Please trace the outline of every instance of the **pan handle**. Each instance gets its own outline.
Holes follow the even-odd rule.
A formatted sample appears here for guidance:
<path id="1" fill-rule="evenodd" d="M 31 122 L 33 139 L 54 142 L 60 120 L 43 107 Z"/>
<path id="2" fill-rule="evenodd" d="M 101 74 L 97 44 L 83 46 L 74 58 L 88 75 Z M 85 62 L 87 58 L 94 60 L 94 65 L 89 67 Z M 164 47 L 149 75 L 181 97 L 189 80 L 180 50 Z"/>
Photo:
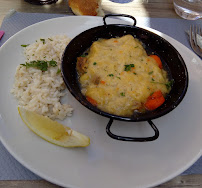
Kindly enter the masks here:
<path id="1" fill-rule="evenodd" d="M 125 14 L 108 14 L 104 16 L 103 19 L 104 25 L 107 25 L 106 20 L 107 17 L 116 17 L 114 16 L 121 17 L 127 17 L 133 19 L 134 23 L 133 26 L 137 25 L 136 24 L 136 20 L 133 16 Z"/>
<path id="2" fill-rule="evenodd" d="M 139 142 L 145 142 L 152 141 L 156 140 L 159 136 L 159 132 L 157 128 L 151 120 L 148 120 L 148 122 L 154 131 L 155 133 L 155 135 L 151 137 L 128 137 L 120 136 L 113 134 L 110 130 L 110 128 L 113 122 L 113 120 L 111 117 L 107 125 L 106 130 L 107 134 L 112 138 L 118 140 L 124 141 Z"/>

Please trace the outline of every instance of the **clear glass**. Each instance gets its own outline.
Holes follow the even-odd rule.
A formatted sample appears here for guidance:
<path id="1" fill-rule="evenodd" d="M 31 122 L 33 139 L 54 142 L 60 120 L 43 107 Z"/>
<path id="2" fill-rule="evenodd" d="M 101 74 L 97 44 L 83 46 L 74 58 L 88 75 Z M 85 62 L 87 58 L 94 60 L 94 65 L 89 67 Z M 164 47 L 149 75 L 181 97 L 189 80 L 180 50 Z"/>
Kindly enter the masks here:
<path id="1" fill-rule="evenodd" d="M 55 3 L 59 0 L 24 0 L 27 2 L 33 4 L 42 5 Z"/>
<path id="2" fill-rule="evenodd" d="M 174 8 L 176 13 L 181 17 L 185 19 L 191 20 L 195 20 L 201 18 L 202 18 L 202 0 L 173 0 Z"/>

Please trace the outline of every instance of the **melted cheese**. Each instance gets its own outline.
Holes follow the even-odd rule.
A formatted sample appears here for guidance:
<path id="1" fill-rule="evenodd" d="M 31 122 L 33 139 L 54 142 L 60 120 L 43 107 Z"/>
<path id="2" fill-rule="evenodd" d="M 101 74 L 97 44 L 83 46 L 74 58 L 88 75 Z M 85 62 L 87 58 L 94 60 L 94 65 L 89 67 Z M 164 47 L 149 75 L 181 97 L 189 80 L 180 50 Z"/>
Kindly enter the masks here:
<path id="1" fill-rule="evenodd" d="M 160 89 L 164 96 L 169 91 L 164 83 L 168 83 L 167 74 L 164 70 L 159 68 L 154 59 L 148 56 L 139 40 L 130 35 L 127 35 L 120 38 L 101 39 L 93 43 L 89 50 L 87 57 L 86 69 L 84 74 L 80 74 L 80 82 L 83 94 L 91 98 L 96 101 L 97 107 L 106 112 L 122 116 L 130 116 L 136 110 L 137 110 L 143 106 L 149 96 L 156 91 Z"/>

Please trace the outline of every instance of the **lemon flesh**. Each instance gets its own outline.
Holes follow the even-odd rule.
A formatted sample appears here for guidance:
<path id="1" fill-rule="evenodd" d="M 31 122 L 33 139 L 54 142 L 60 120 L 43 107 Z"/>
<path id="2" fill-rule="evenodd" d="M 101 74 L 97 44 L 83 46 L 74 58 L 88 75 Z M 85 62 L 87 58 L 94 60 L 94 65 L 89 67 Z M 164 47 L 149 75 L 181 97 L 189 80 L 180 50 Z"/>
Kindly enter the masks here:
<path id="1" fill-rule="evenodd" d="M 18 108 L 19 114 L 23 121 L 32 131 L 45 140 L 53 144 L 58 145 L 64 147 L 85 147 L 89 145 L 90 143 L 90 138 L 78 132 L 73 130 L 70 128 L 50 119 L 50 118 L 43 116 L 31 111 L 26 110 L 25 108 L 19 107 Z"/>

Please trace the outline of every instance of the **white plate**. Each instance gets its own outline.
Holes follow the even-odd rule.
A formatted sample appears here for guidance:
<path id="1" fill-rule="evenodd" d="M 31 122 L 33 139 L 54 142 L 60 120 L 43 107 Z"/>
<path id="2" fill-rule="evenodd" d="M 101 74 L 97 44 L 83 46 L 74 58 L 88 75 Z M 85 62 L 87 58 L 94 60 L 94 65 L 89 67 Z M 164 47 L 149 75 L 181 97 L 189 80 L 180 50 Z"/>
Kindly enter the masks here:
<path id="1" fill-rule="evenodd" d="M 66 34 L 71 38 L 83 31 L 87 29 L 98 25 L 102 25 L 102 18 L 96 17 L 82 17 L 66 17 L 53 19 L 35 24 L 21 31 L 12 37 L 1 47 L 0 52 L 1 65 L 0 74 L 0 86 L 1 90 L 0 101 L 0 139 L 9 152 L 23 165 L 41 177 L 49 181 L 62 186 L 74 188 L 122 188 L 149 187 L 157 185 L 169 180 L 181 173 L 193 164 L 201 155 L 202 142 L 201 119 L 201 106 L 202 100 L 201 96 L 202 90 L 201 82 L 202 76 L 202 67 L 201 60 L 187 48 L 170 37 L 154 30 L 153 31 L 166 39 L 175 46 L 185 60 L 189 73 L 189 86 L 188 91 L 184 99 L 176 109 L 168 114 L 153 121 L 160 130 L 160 136 L 156 141 L 144 143 L 135 143 L 123 142 L 114 140 L 107 136 L 105 129 L 108 119 L 100 116 L 92 112 L 84 107 L 79 103 L 69 94 L 66 99 L 75 109 L 73 117 L 66 120 L 63 123 L 87 135 L 91 138 L 91 143 L 89 147 L 85 148 L 75 148 L 71 149 L 59 147 L 51 144 L 40 138 L 29 130 L 19 117 L 17 110 L 17 101 L 10 93 L 14 79 L 15 69 L 20 63 L 24 63 L 24 58 L 22 52 L 21 44 L 33 43 L 36 39 L 58 34 Z M 152 136 L 153 132 L 146 122 L 136 123 L 119 122 L 115 121 L 112 131 L 130 136 Z M 110 23 L 119 21 L 110 18 Z"/>

